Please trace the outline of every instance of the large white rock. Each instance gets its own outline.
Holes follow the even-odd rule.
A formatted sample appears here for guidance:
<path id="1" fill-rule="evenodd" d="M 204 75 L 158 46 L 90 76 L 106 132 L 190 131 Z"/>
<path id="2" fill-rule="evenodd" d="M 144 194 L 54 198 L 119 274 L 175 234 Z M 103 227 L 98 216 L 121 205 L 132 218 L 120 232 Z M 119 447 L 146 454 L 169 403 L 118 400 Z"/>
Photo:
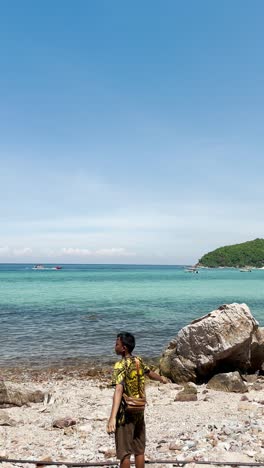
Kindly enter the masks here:
<path id="1" fill-rule="evenodd" d="M 251 346 L 253 338 L 256 339 L 258 327 L 258 322 L 255 320 L 246 304 L 240 304 L 235 303 L 228 305 L 222 305 L 216 310 L 192 322 L 180 330 L 176 338 L 172 340 L 162 357 L 160 363 L 161 372 L 175 382 L 181 382 L 206 380 L 214 374 L 220 372 L 240 370 L 245 372 L 251 368 Z"/>

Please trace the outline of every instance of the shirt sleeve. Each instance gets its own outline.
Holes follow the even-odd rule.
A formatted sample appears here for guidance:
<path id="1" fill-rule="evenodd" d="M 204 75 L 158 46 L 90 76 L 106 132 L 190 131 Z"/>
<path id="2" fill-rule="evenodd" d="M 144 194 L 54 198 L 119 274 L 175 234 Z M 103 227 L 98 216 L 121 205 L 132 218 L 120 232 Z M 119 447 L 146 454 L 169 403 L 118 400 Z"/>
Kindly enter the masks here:
<path id="1" fill-rule="evenodd" d="M 120 384 L 124 385 L 125 381 L 125 369 L 123 364 L 121 363 L 123 362 L 117 362 L 116 364 L 115 362 L 112 378 L 112 386 L 116 386 L 116 385 Z"/>
<path id="2" fill-rule="evenodd" d="M 151 370 L 145 363 L 142 359 L 143 358 L 138 358 L 140 361 L 141 367 L 143 371 L 144 374 L 148 374 L 150 371 Z"/>

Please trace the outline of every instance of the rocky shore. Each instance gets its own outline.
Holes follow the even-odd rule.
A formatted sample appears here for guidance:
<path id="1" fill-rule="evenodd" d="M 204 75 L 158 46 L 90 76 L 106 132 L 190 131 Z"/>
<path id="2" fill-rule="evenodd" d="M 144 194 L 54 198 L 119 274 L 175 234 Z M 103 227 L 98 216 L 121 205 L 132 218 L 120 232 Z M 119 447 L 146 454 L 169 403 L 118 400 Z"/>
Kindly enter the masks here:
<path id="1" fill-rule="evenodd" d="M 151 460 L 176 460 L 190 464 L 202 462 L 219 462 L 264 463 L 264 376 L 264 329 L 259 327 L 246 304 L 235 304 L 225 305 L 184 327 L 170 343 L 161 358 L 160 367 L 163 374 L 171 378 L 172 382 L 165 385 L 146 381 L 148 404 L 146 410 L 147 438 L 146 459 Z M 0 371 L 0 458 L 30 460 L 42 460 L 51 465 L 52 461 L 67 462 L 103 462 L 115 460 L 114 438 L 106 433 L 106 425 L 111 409 L 113 390 L 110 386 L 112 369 L 109 365 L 101 366 L 78 366 L 54 367 L 49 369 L 7 368 Z M 12 468 L 12 463 L 7 461 L 2 463 L 3 468 Z M 27 463 L 24 468 L 32 468 Z M 166 464 L 153 464 L 160 467 Z"/>
<path id="2" fill-rule="evenodd" d="M 158 459 L 198 461 L 219 461 L 264 462 L 264 378 L 255 375 L 248 377 L 246 393 L 229 393 L 208 389 L 206 384 L 197 386 L 192 383 L 193 401 L 181 401 L 178 397 L 183 387 L 172 383 L 165 385 L 147 382 L 147 391 L 148 405 L 146 411 L 147 437 L 147 446 L 146 455 L 148 459 Z M 4 382 L 6 386 L 22 392 L 37 390 L 44 393 L 43 402 L 31 403 L 20 407 L 8 405 L 0 410 L 0 456 L 15 459 L 30 459 L 47 460 L 47 466 L 51 460 L 81 462 L 115 460 L 114 438 L 106 433 L 106 423 L 110 412 L 113 390 L 109 385 L 109 376 L 104 375 L 99 379 L 95 377 L 65 375 L 61 373 L 60 378 L 56 375 L 52 376 L 39 375 L 33 380 L 22 383 L 20 379 L 16 382 L 14 374 L 12 380 Z M 11 468 L 12 463 L 4 462 L 2 468 Z M 26 468 L 33 467 L 26 464 Z"/>

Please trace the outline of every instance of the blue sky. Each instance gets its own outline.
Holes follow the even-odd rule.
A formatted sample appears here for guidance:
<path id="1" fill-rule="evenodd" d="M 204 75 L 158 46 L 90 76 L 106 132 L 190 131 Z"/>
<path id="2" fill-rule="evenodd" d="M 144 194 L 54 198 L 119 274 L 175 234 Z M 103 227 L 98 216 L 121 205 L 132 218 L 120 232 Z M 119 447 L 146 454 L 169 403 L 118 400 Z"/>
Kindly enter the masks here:
<path id="1" fill-rule="evenodd" d="M 226 0 L 219 2 L 190 0 L 185 2 L 148 0 L 131 2 L 102 0 L 92 1 L 47 0 L 43 2 L 11 0 L 1 4 L 0 27 L 0 197 L 1 201 L 0 262 L 120 263 L 186 264 L 195 262 L 206 252 L 220 246 L 263 237 L 264 227 L 262 212 L 264 199 L 263 180 L 264 63 L 263 58 L 264 37 L 263 26 L 264 5 L 262 1 Z"/>

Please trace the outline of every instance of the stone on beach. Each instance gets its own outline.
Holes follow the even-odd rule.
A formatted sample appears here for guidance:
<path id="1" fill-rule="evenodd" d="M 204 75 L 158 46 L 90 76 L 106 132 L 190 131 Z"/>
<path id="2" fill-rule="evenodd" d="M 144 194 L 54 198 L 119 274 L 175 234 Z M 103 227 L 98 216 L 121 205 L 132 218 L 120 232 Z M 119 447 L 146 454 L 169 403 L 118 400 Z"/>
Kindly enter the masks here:
<path id="1" fill-rule="evenodd" d="M 21 391 L 9 386 L 5 384 L 3 380 L 0 380 L 0 407 L 13 406 L 19 406 L 28 405 L 31 403 L 39 403 L 44 401 L 44 394 L 41 390 L 29 391 Z"/>
<path id="2" fill-rule="evenodd" d="M 186 384 L 185 384 L 183 389 L 178 392 L 175 397 L 174 401 L 197 401 L 197 388 L 195 384 L 191 382 Z"/>
<path id="3" fill-rule="evenodd" d="M 182 383 L 190 381 L 197 382 L 205 381 L 216 373 L 240 370 L 244 372 L 255 370 L 257 365 L 258 369 L 264 361 L 264 341 L 262 332 L 246 304 L 234 304 L 220 306 L 218 309 L 192 322 L 180 330 L 176 337 L 171 341 L 161 358 L 160 363 L 161 373 L 170 378 L 175 382 Z"/>
<path id="4" fill-rule="evenodd" d="M 70 417 L 63 417 L 65 418 L 56 419 L 52 424 L 53 427 L 63 429 L 61 428 L 65 428 L 76 425 L 77 421 L 74 419 Z"/>
<path id="5" fill-rule="evenodd" d="M 207 385 L 207 388 L 220 391 L 229 392 L 244 393 L 248 391 L 248 387 L 242 379 L 239 373 L 240 372 L 235 371 L 237 372 L 221 373 L 216 375 L 212 377 L 209 381 Z"/>
<path id="6" fill-rule="evenodd" d="M 0 426 L 15 426 L 16 424 L 16 422 L 12 419 L 10 417 L 6 412 L 5 410 L 0 410 Z"/>

